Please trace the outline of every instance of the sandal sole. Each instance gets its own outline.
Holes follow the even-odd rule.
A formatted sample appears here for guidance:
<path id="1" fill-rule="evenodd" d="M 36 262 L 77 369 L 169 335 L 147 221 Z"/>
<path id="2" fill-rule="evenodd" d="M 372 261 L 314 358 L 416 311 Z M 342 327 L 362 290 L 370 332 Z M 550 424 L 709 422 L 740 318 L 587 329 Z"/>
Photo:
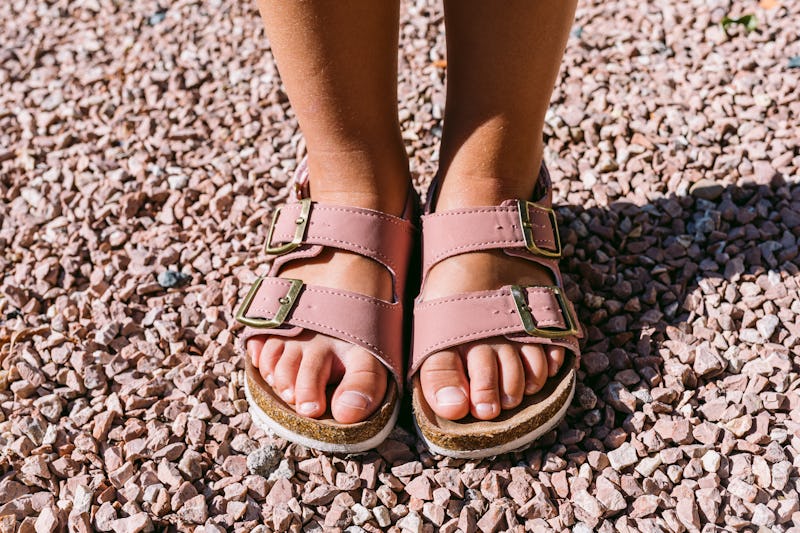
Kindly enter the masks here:
<path id="1" fill-rule="evenodd" d="M 438 417 L 426 402 L 422 393 L 418 374 L 414 378 L 411 387 L 415 426 L 419 435 L 433 453 L 456 458 L 471 459 L 481 459 L 526 448 L 555 427 L 563 420 L 574 396 L 576 384 L 575 356 L 567 351 L 567 357 L 558 373 L 547 381 L 544 388 L 536 394 L 525 397 L 521 405 L 511 410 L 504 410 L 498 418 L 490 421 L 482 421 L 469 416 L 455 422 Z"/>
<path id="2" fill-rule="evenodd" d="M 278 397 L 260 375 L 257 368 L 247 359 L 246 366 L 245 394 L 253 423 L 259 428 L 287 440 L 311 448 L 332 453 L 361 453 L 375 448 L 385 440 L 394 428 L 399 414 L 400 404 L 394 380 L 390 380 L 382 406 L 365 421 L 353 424 L 342 424 L 335 421 L 328 410 L 322 418 L 314 419 L 298 415 L 293 408 Z"/>

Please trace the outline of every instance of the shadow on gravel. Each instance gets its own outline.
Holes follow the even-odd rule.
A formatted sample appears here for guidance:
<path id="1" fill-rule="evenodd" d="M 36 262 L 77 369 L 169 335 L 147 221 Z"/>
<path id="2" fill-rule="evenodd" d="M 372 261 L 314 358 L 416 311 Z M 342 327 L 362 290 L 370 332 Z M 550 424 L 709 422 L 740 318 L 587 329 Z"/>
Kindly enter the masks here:
<path id="1" fill-rule="evenodd" d="M 767 389 L 785 393 L 790 369 L 798 370 L 798 360 L 789 358 L 800 337 L 796 281 L 786 279 L 799 272 L 798 241 L 800 237 L 800 185 L 775 177 L 769 185 L 733 186 L 708 185 L 685 196 L 671 195 L 642 206 L 621 201 L 604 208 L 559 207 L 561 232 L 566 251 L 560 267 L 569 280 L 569 293 L 586 331 L 578 390 L 566 422 L 571 431 L 568 441 L 582 441 L 584 450 L 616 448 L 632 433 L 641 433 L 647 419 L 675 411 L 685 400 L 683 392 L 739 373 L 748 361 L 777 352 L 788 366 L 772 382 L 764 378 L 752 393 Z M 696 409 L 699 403 L 696 396 L 691 401 Z"/>
<path id="2" fill-rule="evenodd" d="M 557 206 L 564 255 L 561 266 L 570 299 L 574 302 L 587 336 L 582 341 L 583 355 L 575 399 L 560 429 L 542 437 L 537 447 L 564 444 L 564 452 L 613 449 L 650 426 L 657 418 L 674 413 L 688 400 L 696 408 L 705 401 L 703 393 L 694 393 L 688 399 L 683 392 L 738 374 L 746 362 L 776 352 L 785 367 L 775 378 L 761 380 L 747 391 L 757 393 L 765 389 L 786 392 L 789 371 L 800 367 L 789 355 L 796 350 L 800 333 L 796 282 L 785 278 L 796 275 L 799 269 L 798 242 L 800 235 L 800 184 L 790 184 L 776 176 L 769 185 L 724 186 L 711 184 L 684 196 L 669 195 L 644 206 L 618 200 L 607 207 L 585 208 L 566 205 Z M 408 408 L 400 424 L 413 432 Z"/>

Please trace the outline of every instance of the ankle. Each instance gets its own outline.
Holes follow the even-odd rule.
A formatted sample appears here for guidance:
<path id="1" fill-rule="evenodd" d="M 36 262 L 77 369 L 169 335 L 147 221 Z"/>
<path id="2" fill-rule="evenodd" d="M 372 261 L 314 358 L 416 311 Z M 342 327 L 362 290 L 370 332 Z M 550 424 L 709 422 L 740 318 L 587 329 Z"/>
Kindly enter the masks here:
<path id="1" fill-rule="evenodd" d="M 542 157 L 541 145 L 533 153 L 533 158 L 530 154 L 518 155 L 501 155 L 476 157 L 471 158 L 467 156 L 457 157 L 448 162 L 443 162 L 441 169 L 441 181 L 439 193 L 434 207 L 438 211 L 467 207 L 475 207 L 497 205 L 507 199 L 527 199 L 531 197 L 538 180 Z"/>
<path id="2" fill-rule="evenodd" d="M 410 185 L 410 175 L 404 149 L 401 155 L 383 150 L 379 153 L 365 150 L 309 152 L 308 162 L 309 166 L 311 196 L 314 200 L 334 204 L 368 208 L 399 216 L 402 212 L 405 206 Z"/>

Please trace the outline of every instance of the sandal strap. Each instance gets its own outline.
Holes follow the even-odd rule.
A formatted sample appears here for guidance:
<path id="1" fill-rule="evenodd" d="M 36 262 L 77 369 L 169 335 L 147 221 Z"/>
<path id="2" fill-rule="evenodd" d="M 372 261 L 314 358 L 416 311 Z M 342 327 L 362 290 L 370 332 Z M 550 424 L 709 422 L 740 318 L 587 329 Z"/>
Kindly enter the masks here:
<path id="1" fill-rule="evenodd" d="M 417 301 L 414 310 L 413 353 L 408 375 L 412 376 L 428 356 L 439 351 L 469 342 L 502 335 L 511 336 L 514 341 L 556 344 L 567 346 L 577 353 L 576 337 L 581 334 L 572 305 L 565 296 L 562 288 L 555 286 L 525 286 L 508 285 L 496 290 L 481 291 L 424 301 Z"/>
<path id="2" fill-rule="evenodd" d="M 424 272 L 440 261 L 459 254 L 483 250 L 513 248 L 525 248 L 535 255 L 548 258 L 556 258 L 562 255 L 555 214 L 552 208 L 531 202 L 508 200 L 497 206 L 468 208 L 432 213 L 422 217 Z"/>
<path id="3" fill-rule="evenodd" d="M 357 293 L 326 287 L 305 284 L 300 280 L 275 277 L 259 277 L 254 283 L 237 312 L 236 320 L 247 326 L 239 339 L 243 346 L 250 337 L 258 335 L 296 336 L 305 328 L 358 345 L 369 351 L 391 371 L 398 383 L 402 385 L 403 316 L 402 305 L 398 302 L 392 303 Z"/>
<path id="4" fill-rule="evenodd" d="M 268 254 L 279 255 L 289 252 L 302 245 L 318 245 L 338 248 L 365 256 L 382 264 L 396 274 L 404 271 L 414 232 L 413 224 L 408 220 L 369 209 L 326 204 L 304 199 L 276 208 L 265 247 Z"/>

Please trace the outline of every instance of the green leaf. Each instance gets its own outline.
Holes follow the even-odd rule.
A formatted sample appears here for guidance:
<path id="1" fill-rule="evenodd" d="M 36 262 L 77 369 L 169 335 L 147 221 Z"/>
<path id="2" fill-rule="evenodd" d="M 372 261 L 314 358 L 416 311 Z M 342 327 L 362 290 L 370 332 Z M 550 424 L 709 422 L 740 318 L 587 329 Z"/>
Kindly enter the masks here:
<path id="1" fill-rule="evenodd" d="M 736 19 L 731 18 L 727 16 L 724 17 L 721 22 L 722 27 L 727 35 L 730 25 L 737 24 L 743 25 L 748 33 L 755 30 L 757 28 L 758 22 L 756 16 L 752 14 L 748 14 Z"/>

